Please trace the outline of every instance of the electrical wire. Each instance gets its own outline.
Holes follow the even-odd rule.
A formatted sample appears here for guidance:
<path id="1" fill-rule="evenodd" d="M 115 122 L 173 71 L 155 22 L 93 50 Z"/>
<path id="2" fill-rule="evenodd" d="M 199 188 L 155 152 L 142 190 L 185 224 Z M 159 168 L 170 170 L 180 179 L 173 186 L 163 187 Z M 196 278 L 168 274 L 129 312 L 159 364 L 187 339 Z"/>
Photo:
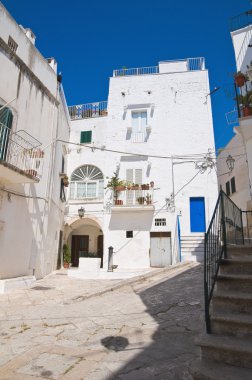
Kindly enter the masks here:
<path id="1" fill-rule="evenodd" d="M 36 199 L 43 200 L 48 203 L 48 199 L 47 199 L 43 197 L 36 196 L 32 196 L 24 194 L 17 192 L 14 191 L 9 189 L 3 188 L 1 186 L 0 190 L 13 195 L 25 198 L 32 199 Z"/>

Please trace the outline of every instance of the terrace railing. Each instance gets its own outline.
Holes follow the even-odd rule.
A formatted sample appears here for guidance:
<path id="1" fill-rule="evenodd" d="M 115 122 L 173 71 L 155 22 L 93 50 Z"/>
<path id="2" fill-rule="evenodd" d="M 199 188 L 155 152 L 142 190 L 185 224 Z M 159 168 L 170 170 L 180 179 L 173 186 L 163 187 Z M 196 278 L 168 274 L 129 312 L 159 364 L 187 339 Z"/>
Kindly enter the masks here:
<path id="1" fill-rule="evenodd" d="M 99 101 L 101 102 L 88 103 L 79 105 L 69 106 L 68 108 L 71 121 L 72 120 L 84 119 L 89 118 L 102 117 L 107 116 L 107 101 Z"/>
<path id="2" fill-rule="evenodd" d="M 115 190 L 114 193 L 114 206 L 149 206 L 153 204 L 153 196 L 154 192 L 153 188 L 149 187 L 144 188 L 143 190 L 141 187 L 137 188 L 136 186 L 136 189 L 132 189 L 122 188 L 122 190 Z"/>
<path id="3" fill-rule="evenodd" d="M 113 77 L 133 76 L 146 75 L 155 74 L 159 74 L 159 66 L 153 66 L 149 67 L 129 68 L 123 68 L 118 70 L 114 70 L 113 73 Z M 204 57 L 197 57 L 195 58 L 188 58 L 181 61 L 186 61 L 187 72 L 188 71 L 205 70 L 205 61 Z M 174 61 L 170 61 L 168 62 L 172 62 Z"/>
<path id="4" fill-rule="evenodd" d="M 33 177 L 37 177 L 41 169 L 41 160 L 44 156 L 44 152 L 38 147 L 42 144 L 23 129 L 15 133 L 11 133 L 11 131 L 8 127 L 1 123 L 0 124 L 0 163 L 2 162 L 15 170 L 17 169 L 27 175 Z"/>
<path id="5" fill-rule="evenodd" d="M 232 244 L 244 244 L 243 226 L 242 219 L 242 212 L 228 196 L 221 190 L 216 204 L 212 219 L 206 234 L 205 235 L 205 246 L 204 269 L 204 280 L 205 302 L 205 316 L 207 333 L 211 333 L 210 303 L 211 301 L 218 273 L 221 260 L 227 256 L 227 245 Z"/>

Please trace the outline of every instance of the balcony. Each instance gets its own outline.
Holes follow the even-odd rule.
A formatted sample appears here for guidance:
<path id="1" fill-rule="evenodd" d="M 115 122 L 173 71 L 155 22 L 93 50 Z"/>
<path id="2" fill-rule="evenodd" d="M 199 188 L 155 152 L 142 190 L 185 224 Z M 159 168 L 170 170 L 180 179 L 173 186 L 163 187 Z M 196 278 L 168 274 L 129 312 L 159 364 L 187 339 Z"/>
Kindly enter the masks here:
<path id="1" fill-rule="evenodd" d="M 135 187 L 130 188 L 122 187 L 121 186 L 119 190 L 115 190 L 114 193 L 112 209 L 114 211 L 122 211 L 120 210 L 129 211 L 141 211 L 145 210 L 146 211 L 154 210 L 154 204 L 153 206 L 154 199 L 153 194 L 154 196 L 154 189 L 148 186 L 143 186 L 133 188 Z"/>
<path id="2" fill-rule="evenodd" d="M 117 70 L 113 70 L 113 77 L 135 76 L 159 74 L 173 72 L 190 71 L 205 70 L 205 59 L 202 57 L 197 57 L 195 58 L 188 58 L 180 60 L 166 61 L 159 62 L 159 66 L 144 67 L 136 68 L 124 68 Z M 165 66 L 165 72 L 163 67 L 161 69 L 161 65 Z"/>
<path id="3" fill-rule="evenodd" d="M 4 125 L 0 123 L 0 182 L 5 183 L 34 183 L 39 182 L 39 176 L 41 168 L 41 161 L 44 156 L 44 152 L 38 147 L 42 144 L 22 129 L 15 133 L 11 133 L 11 130 Z"/>
<path id="4" fill-rule="evenodd" d="M 107 101 L 102 101 L 100 102 L 88 103 L 80 105 L 69 106 L 68 108 L 71 121 L 72 120 L 76 120 L 92 118 L 101 117 L 107 116 Z"/>
<path id="5" fill-rule="evenodd" d="M 252 10 L 250 10 L 231 18 L 229 24 L 229 28 L 231 32 L 244 28 L 252 24 Z"/>

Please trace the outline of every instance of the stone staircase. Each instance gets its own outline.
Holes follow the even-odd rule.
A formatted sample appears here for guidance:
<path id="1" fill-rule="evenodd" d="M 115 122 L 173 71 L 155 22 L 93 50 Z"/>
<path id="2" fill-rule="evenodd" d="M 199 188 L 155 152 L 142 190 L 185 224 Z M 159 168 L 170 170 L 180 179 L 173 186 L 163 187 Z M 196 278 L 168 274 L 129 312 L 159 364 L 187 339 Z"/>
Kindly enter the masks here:
<path id="1" fill-rule="evenodd" d="M 201 360 L 197 361 L 191 368 L 190 371 L 194 380 L 252 380 L 252 246 L 229 246 L 227 250 L 227 259 L 222 260 L 212 300 L 211 321 L 212 334 L 206 334 L 198 343 L 201 348 Z"/>
<path id="2" fill-rule="evenodd" d="M 202 262 L 204 259 L 204 233 L 200 234 L 199 232 L 198 234 L 194 234 L 181 236 L 181 253 L 182 261 L 186 261 L 188 260 L 198 262 Z"/>

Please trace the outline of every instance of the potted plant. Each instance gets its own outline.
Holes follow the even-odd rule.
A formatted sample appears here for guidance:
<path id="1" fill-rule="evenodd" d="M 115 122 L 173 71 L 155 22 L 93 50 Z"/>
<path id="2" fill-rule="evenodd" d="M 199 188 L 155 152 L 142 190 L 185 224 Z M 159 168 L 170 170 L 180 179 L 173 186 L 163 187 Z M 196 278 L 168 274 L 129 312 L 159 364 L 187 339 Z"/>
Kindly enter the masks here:
<path id="1" fill-rule="evenodd" d="M 62 181 L 65 187 L 68 187 L 69 185 L 69 180 L 68 176 L 64 176 L 62 179 Z"/>
<path id="2" fill-rule="evenodd" d="M 71 260 L 71 253 L 69 245 L 66 243 L 64 244 L 63 245 L 63 267 L 65 268 L 69 268 Z"/>
<path id="3" fill-rule="evenodd" d="M 244 117 L 251 116 L 252 114 L 252 91 L 248 91 L 246 95 L 238 95 L 238 97 L 236 99 L 239 107 L 242 113 L 243 118 Z"/>
<path id="4" fill-rule="evenodd" d="M 148 193 L 147 192 L 146 199 L 146 203 L 149 204 L 147 205 L 152 204 L 152 199 L 150 194 Z"/>
<path id="5" fill-rule="evenodd" d="M 142 190 L 149 190 L 149 184 L 142 184 L 141 187 Z"/>
<path id="6" fill-rule="evenodd" d="M 117 200 L 118 196 L 120 191 L 122 191 L 126 189 L 125 181 L 119 179 L 118 175 L 115 171 L 113 174 L 114 174 L 111 178 L 107 184 L 106 188 L 108 188 L 112 189 L 114 193 L 115 201 Z M 116 205 L 116 202 L 115 203 Z"/>
<path id="7" fill-rule="evenodd" d="M 244 86 L 245 83 L 247 78 L 246 78 L 245 74 L 244 74 L 240 71 L 238 71 L 234 76 L 235 82 L 238 87 L 240 87 Z"/>
<path id="8" fill-rule="evenodd" d="M 137 200 L 139 204 L 144 204 L 145 198 L 146 197 L 138 197 Z"/>

